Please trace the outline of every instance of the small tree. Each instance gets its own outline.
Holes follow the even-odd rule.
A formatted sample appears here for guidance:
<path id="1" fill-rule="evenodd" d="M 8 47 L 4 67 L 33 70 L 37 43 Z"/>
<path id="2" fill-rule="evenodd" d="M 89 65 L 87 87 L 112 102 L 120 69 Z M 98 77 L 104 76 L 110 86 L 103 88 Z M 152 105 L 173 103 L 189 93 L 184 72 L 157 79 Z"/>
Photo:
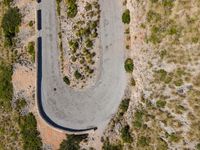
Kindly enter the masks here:
<path id="1" fill-rule="evenodd" d="M 121 137 L 123 141 L 123 142 L 127 143 L 131 143 L 132 142 L 132 138 L 130 133 L 130 129 L 129 125 L 126 125 L 126 126 L 122 128 L 121 133 Z"/>
<path id="2" fill-rule="evenodd" d="M 129 9 L 126 9 L 122 15 L 122 22 L 126 24 L 129 24 L 130 22 L 130 13 Z"/>
<path id="3" fill-rule="evenodd" d="M 67 85 L 70 85 L 70 81 L 68 77 L 66 75 L 65 77 L 64 75 L 63 80 Z"/>
<path id="4" fill-rule="evenodd" d="M 8 46 L 12 46 L 13 42 L 12 41 L 13 37 L 15 37 L 16 33 L 18 30 L 18 28 L 21 22 L 21 15 L 18 8 L 16 7 L 14 8 L 9 8 L 5 14 L 4 15 L 2 19 L 2 26 L 6 40 L 6 42 Z"/>
<path id="5" fill-rule="evenodd" d="M 133 60 L 131 58 L 127 58 L 125 62 L 125 65 L 124 65 L 126 72 L 130 73 L 133 72 L 134 67 Z"/>
<path id="6" fill-rule="evenodd" d="M 77 69 L 74 73 L 75 78 L 77 79 L 81 79 L 82 77 L 81 72 L 80 74 L 78 70 Z"/>

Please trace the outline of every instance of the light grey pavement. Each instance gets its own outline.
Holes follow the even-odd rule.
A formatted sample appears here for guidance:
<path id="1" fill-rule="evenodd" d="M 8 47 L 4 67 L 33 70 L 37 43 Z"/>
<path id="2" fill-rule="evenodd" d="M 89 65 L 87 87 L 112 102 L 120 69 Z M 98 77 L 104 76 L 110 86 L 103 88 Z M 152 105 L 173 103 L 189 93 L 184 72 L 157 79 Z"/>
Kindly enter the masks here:
<path id="1" fill-rule="evenodd" d="M 124 59 L 123 36 L 124 28 L 121 21 L 122 5 L 120 0 L 100 0 L 101 12 L 100 35 L 102 56 L 101 60 L 100 75 L 95 85 L 87 89 L 80 91 L 76 91 L 70 88 L 63 82 L 59 67 L 59 54 L 57 29 L 56 6 L 56 0 L 42 0 L 40 7 L 42 11 L 42 30 L 40 34 L 42 37 L 42 81 L 41 85 L 42 99 L 41 98 L 43 110 L 50 119 L 57 124 L 64 127 L 74 129 L 86 129 L 92 127 L 97 127 L 111 119 L 112 115 L 116 112 L 122 98 L 126 84 L 126 77 L 124 69 Z M 57 91 L 53 91 L 55 87 Z"/>

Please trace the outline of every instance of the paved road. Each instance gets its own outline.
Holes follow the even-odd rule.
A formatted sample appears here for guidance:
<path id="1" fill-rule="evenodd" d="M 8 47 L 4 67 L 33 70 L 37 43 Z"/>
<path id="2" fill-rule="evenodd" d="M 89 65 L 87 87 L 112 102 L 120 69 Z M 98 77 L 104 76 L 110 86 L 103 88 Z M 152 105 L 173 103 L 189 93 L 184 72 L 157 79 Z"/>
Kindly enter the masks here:
<path id="1" fill-rule="evenodd" d="M 40 68 L 38 80 L 40 82 L 38 85 L 39 94 L 38 99 L 40 113 L 48 123 L 56 127 L 64 130 L 79 131 L 100 126 L 108 121 L 117 110 L 124 92 L 126 84 L 126 78 L 123 65 L 124 61 L 123 34 L 123 25 L 121 22 L 121 14 L 122 8 L 120 0 L 100 0 L 101 11 L 100 36 L 102 51 L 101 65 L 100 69 L 101 73 L 99 78 L 95 85 L 82 91 L 76 91 L 66 86 L 62 79 L 62 76 L 59 69 L 59 53 L 57 31 L 56 8 L 55 0 L 44 0 L 39 4 L 42 11 L 42 29 L 39 34 L 42 38 L 42 50 L 38 67 Z M 53 89 L 56 88 L 56 91 Z"/>

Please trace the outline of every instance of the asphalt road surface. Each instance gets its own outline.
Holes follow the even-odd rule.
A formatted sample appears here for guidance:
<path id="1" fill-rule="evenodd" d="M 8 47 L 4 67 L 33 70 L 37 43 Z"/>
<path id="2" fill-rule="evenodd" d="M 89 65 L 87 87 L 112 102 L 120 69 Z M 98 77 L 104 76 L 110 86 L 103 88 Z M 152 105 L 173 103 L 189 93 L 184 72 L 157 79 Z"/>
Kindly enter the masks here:
<path id="1" fill-rule="evenodd" d="M 123 36 L 124 28 L 121 21 L 122 5 L 120 0 L 100 0 L 101 13 L 100 26 L 100 39 L 102 55 L 101 60 L 100 75 L 94 86 L 81 91 L 76 91 L 70 88 L 64 83 L 60 72 L 59 61 L 60 52 L 58 46 L 58 36 L 56 10 L 56 0 L 44 0 L 38 5 L 42 12 L 42 28 L 38 35 L 42 37 L 41 45 L 42 49 L 39 49 L 38 56 L 38 104 L 40 113 L 44 119 L 51 125 L 62 130 L 75 131 L 82 131 L 101 126 L 104 123 L 108 122 L 112 116 L 116 112 L 122 98 L 126 84 L 126 78 L 124 68 L 124 59 Z"/>

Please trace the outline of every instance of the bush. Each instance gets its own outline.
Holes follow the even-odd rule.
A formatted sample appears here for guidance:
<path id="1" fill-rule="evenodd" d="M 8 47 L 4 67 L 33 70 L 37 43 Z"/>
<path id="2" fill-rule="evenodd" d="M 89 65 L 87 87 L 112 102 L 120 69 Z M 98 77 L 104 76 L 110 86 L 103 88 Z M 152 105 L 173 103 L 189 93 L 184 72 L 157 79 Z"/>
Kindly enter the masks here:
<path id="1" fill-rule="evenodd" d="M 166 101 L 162 100 L 158 100 L 156 103 L 156 106 L 160 108 L 164 108 L 166 104 Z"/>
<path id="2" fill-rule="evenodd" d="M 138 144 L 140 146 L 145 147 L 143 146 L 148 146 L 150 141 L 149 138 L 142 136 L 138 139 L 137 145 Z"/>
<path id="3" fill-rule="evenodd" d="M 160 14 L 155 12 L 151 10 L 147 13 L 147 18 L 146 18 L 148 22 L 153 22 L 153 21 L 157 22 L 157 21 L 161 20 L 161 15 Z"/>
<path id="4" fill-rule="evenodd" d="M 12 46 L 13 45 L 13 41 L 11 40 L 15 37 L 17 30 L 18 32 L 18 28 L 21 22 L 21 13 L 20 15 L 19 10 L 16 6 L 15 8 L 9 8 L 5 14 L 4 15 L 2 19 L 2 26 L 6 40 L 6 44 L 7 42 L 8 46 Z"/>
<path id="5" fill-rule="evenodd" d="M 122 145 L 120 144 L 115 145 L 110 143 L 108 139 L 108 138 L 104 141 L 102 149 L 105 150 L 122 150 Z"/>
<path id="6" fill-rule="evenodd" d="M 126 99 L 122 100 L 122 101 L 120 105 L 120 108 L 122 115 L 126 112 L 129 106 L 130 99 Z"/>
<path id="7" fill-rule="evenodd" d="M 90 3 L 86 2 L 85 10 L 87 11 L 92 10 L 92 5 Z"/>
<path id="8" fill-rule="evenodd" d="M 199 150 L 200 150 L 200 144 L 199 142 L 196 146 L 196 149 Z"/>
<path id="9" fill-rule="evenodd" d="M 134 119 L 135 118 L 133 122 L 133 126 L 136 128 L 141 128 L 143 123 L 143 115 L 144 115 L 142 111 L 137 110 L 134 115 Z"/>
<path id="10" fill-rule="evenodd" d="M 130 12 L 127 8 L 122 15 L 122 22 L 126 24 L 129 24 L 130 22 Z"/>
<path id="11" fill-rule="evenodd" d="M 173 133 L 169 135 L 169 140 L 172 142 L 177 142 L 175 143 L 179 142 L 181 137 L 175 133 Z"/>
<path id="12" fill-rule="evenodd" d="M 123 142 L 127 143 L 131 143 L 132 142 L 132 138 L 130 133 L 130 129 L 129 125 L 126 125 L 126 126 L 122 128 L 121 133 L 121 137 L 123 141 Z"/>
<path id="13" fill-rule="evenodd" d="M 9 7 L 12 1 L 13 3 L 13 0 L 12 0 L 3 0 L 3 4 Z"/>
<path id="14" fill-rule="evenodd" d="M 16 109 L 19 113 L 21 110 L 22 109 L 27 105 L 27 104 L 25 99 L 18 99 L 16 102 Z"/>
<path id="15" fill-rule="evenodd" d="M 76 0 L 66 0 L 67 4 L 67 16 L 70 18 L 74 18 L 76 16 L 77 12 L 77 7 Z"/>
<path id="16" fill-rule="evenodd" d="M 135 86 L 136 84 L 135 79 L 133 78 L 131 78 L 131 86 Z"/>
<path id="17" fill-rule="evenodd" d="M 71 49 L 76 51 L 78 49 L 79 45 L 78 40 L 71 40 L 68 42 L 70 49 L 71 47 Z"/>
<path id="18" fill-rule="evenodd" d="M 74 74 L 75 78 L 77 79 L 81 79 L 82 77 L 82 76 L 77 69 Z"/>
<path id="19" fill-rule="evenodd" d="M 131 73 L 133 71 L 134 67 L 133 60 L 131 58 L 127 58 L 125 62 L 125 65 L 124 65 L 126 72 Z"/>
<path id="20" fill-rule="evenodd" d="M 23 116 L 19 118 L 19 125 L 22 136 L 23 142 L 23 149 L 26 150 L 38 150 L 42 149 L 42 145 L 41 138 L 39 136 L 39 132 L 37 130 L 37 123 L 35 118 L 33 114 L 31 113 L 30 112 L 27 116 Z"/>
<path id="21" fill-rule="evenodd" d="M 183 84 L 183 80 L 181 79 L 177 79 L 179 80 L 175 80 L 174 83 L 176 86 L 181 86 Z"/>
<path id="22" fill-rule="evenodd" d="M 12 66 L 4 63 L 2 62 L 0 62 L 0 84 L 1 82 L 0 87 L 0 103 L 1 107 L 3 107 L 6 111 L 7 109 L 7 111 L 11 109 L 11 102 L 13 94 L 13 88 L 11 80 L 12 82 L 12 72 L 13 74 Z"/>
<path id="23" fill-rule="evenodd" d="M 63 81 L 68 85 L 70 85 L 70 81 L 68 77 L 66 75 L 64 78 L 63 76 Z"/>
<path id="24" fill-rule="evenodd" d="M 33 42 L 29 42 L 28 45 L 28 53 L 31 55 L 33 63 L 35 60 L 35 42 L 31 41 Z"/>
<path id="25" fill-rule="evenodd" d="M 34 23 L 31 19 L 31 22 L 30 20 L 28 25 L 31 27 L 32 27 Z"/>
<path id="26" fill-rule="evenodd" d="M 86 42 L 86 47 L 88 48 L 92 48 L 93 46 L 93 42 L 89 39 L 87 39 Z"/>
<path id="27" fill-rule="evenodd" d="M 67 139 L 62 141 L 62 144 L 61 142 L 59 150 L 78 150 L 80 149 L 80 145 L 79 147 L 80 142 L 87 138 L 88 136 L 88 134 L 85 134 L 81 135 L 67 135 Z"/>

